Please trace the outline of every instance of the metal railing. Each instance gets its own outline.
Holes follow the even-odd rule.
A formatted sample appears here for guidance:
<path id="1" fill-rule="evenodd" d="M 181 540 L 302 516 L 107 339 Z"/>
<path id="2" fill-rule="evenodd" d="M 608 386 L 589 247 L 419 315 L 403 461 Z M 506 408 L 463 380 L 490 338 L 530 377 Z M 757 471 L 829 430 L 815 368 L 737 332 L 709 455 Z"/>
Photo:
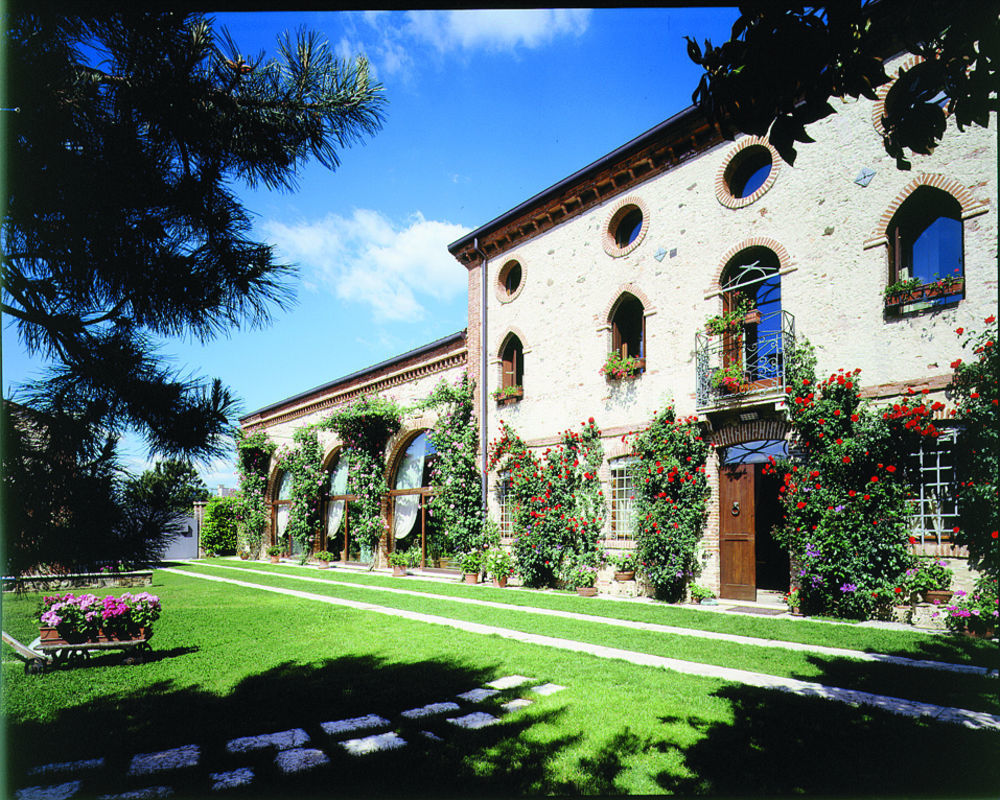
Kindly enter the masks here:
<path id="1" fill-rule="evenodd" d="M 760 322 L 755 325 L 746 324 L 736 331 L 721 335 L 710 335 L 703 331 L 696 333 L 695 357 L 697 405 L 699 409 L 710 408 L 764 394 L 783 393 L 785 384 L 785 353 L 794 346 L 795 338 L 794 316 L 784 310 L 762 315 Z"/>

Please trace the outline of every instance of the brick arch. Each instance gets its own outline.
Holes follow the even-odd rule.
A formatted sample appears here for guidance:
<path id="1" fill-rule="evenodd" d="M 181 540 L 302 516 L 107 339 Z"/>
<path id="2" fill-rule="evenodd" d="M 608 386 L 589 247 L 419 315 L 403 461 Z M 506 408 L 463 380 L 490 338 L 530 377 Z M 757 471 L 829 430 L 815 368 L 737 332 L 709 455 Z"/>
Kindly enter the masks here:
<path id="1" fill-rule="evenodd" d="M 988 202 L 976 199 L 968 188 L 957 180 L 940 173 L 921 173 L 910 181 L 882 213 L 877 226 L 864 244 L 865 249 L 888 243 L 888 228 L 893 218 L 905 200 L 920 187 L 929 186 L 939 189 L 949 194 L 960 204 L 963 220 L 988 211 Z"/>
<path id="2" fill-rule="evenodd" d="M 429 430 L 433 421 L 429 416 L 423 414 L 420 418 L 411 421 L 409 425 L 392 436 L 388 442 L 384 454 L 385 475 L 387 483 L 391 483 L 394 472 L 407 448 L 413 440 L 421 433 Z"/>
<path id="3" fill-rule="evenodd" d="M 337 442 L 330 446 L 328 450 L 324 455 L 321 464 L 322 471 L 327 472 L 336 457 L 343 453 L 345 449 L 344 444 Z"/>
<path id="4" fill-rule="evenodd" d="M 278 479 L 281 474 L 286 471 L 284 467 L 276 461 L 272 461 L 272 466 L 267 481 L 265 495 L 265 501 L 269 504 L 273 503 L 277 500 L 278 483 Z"/>
<path id="5" fill-rule="evenodd" d="M 876 95 L 877 99 L 874 104 L 872 114 L 872 123 L 879 135 L 885 136 L 886 132 L 882 122 L 885 112 L 885 101 L 888 94 L 895 85 L 898 79 L 900 71 L 905 72 L 925 60 L 922 56 L 912 55 L 907 58 L 896 69 L 896 77 L 876 88 Z"/>
<path id="6" fill-rule="evenodd" d="M 765 137 L 753 136 L 746 136 L 737 143 L 727 154 L 716 175 L 714 189 L 717 199 L 723 206 L 733 209 L 740 209 L 755 202 L 767 192 L 774 184 L 777 179 L 782 159 L 776 150 Z M 734 162 L 743 151 L 753 146 L 762 146 L 771 153 L 771 170 L 765 182 L 753 193 L 743 198 L 737 198 L 730 191 L 727 181 L 729 171 Z"/>
<path id="7" fill-rule="evenodd" d="M 760 419 L 753 421 L 728 425 L 713 433 L 712 440 L 714 446 L 719 447 L 734 445 L 752 441 L 765 440 L 788 440 L 792 429 L 789 423 L 780 419 Z"/>
<path id="8" fill-rule="evenodd" d="M 624 443 L 621 437 L 616 437 L 613 441 L 605 446 L 604 461 L 606 464 L 615 459 L 635 455 L 635 450 L 631 444 L 627 439 Z"/>
<path id="9" fill-rule="evenodd" d="M 638 299 L 642 303 L 644 315 L 649 315 L 655 311 L 647 295 L 634 283 L 629 282 L 619 286 L 616 292 L 604 307 L 603 314 L 601 318 L 605 324 L 610 324 L 614 311 L 625 293 L 629 293 Z"/>
<path id="10" fill-rule="evenodd" d="M 775 253 L 779 262 L 779 272 L 784 272 L 789 270 L 795 265 L 786 248 L 779 242 L 769 237 L 758 236 L 747 239 L 732 247 L 726 252 L 718 264 L 713 276 L 712 282 L 705 295 L 717 294 L 721 287 L 722 274 L 730 261 L 743 250 L 755 247 L 765 247 Z"/>
<path id="11" fill-rule="evenodd" d="M 500 339 L 500 343 L 494 354 L 494 359 L 498 360 L 502 358 L 502 354 L 511 336 L 516 336 L 522 344 L 522 352 L 529 352 L 530 350 L 526 343 L 526 337 L 519 327 L 510 325 Z"/>

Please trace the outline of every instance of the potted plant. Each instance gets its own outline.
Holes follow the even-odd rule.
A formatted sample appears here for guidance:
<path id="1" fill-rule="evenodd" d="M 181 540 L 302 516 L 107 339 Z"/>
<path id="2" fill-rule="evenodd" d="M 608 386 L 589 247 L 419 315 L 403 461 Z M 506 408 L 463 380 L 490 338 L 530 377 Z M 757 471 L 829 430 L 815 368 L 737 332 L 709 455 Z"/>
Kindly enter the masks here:
<path id="1" fill-rule="evenodd" d="M 614 580 L 624 582 L 634 580 L 637 563 L 637 558 L 634 552 L 626 552 L 612 556 L 608 559 L 615 568 Z"/>
<path id="2" fill-rule="evenodd" d="M 689 587 L 689 592 L 692 604 L 700 604 L 715 599 L 715 595 L 713 591 L 698 584 L 692 583 Z"/>
<path id="3" fill-rule="evenodd" d="M 883 292 L 886 306 L 891 307 L 918 300 L 923 296 L 922 283 L 919 278 L 908 278 L 895 281 L 886 286 Z"/>
<path id="4" fill-rule="evenodd" d="M 744 373 L 742 368 L 731 364 L 730 366 L 716 369 L 712 377 L 712 385 L 718 391 L 729 393 L 735 393 L 739 391 L 742 385 L 746 382 Z"/>
<path id="5" fill-rule="evenodd" d="M 730 311 L 707 318 L 705 322 L 705 331 L 711 335 L 721 335 L 740 330 L 743 325 L 747 323 L 747 316 L 756 310 L 754 301 L 745 296 L 741 296 L 734 307 Z M 754 322 L 760 322 L 760 315 L 758 311 Z"/>
<path id="6" fill-rule="evenodd" d="M 482 553 L 478 551 L 472 551 L 461 555 L 459 561 L 460 569 L 464 576 L 465 582 L 472 584 L 478 583 L 479 579 L 479 574 L 482 568 L 483 558 Z"/>
<path id="7" fill-rule="evenodd" d="M 789 608 L 790 614 L 797 616 L 801 616 L 801 593 L 799 588 L 793 587 L 785 596 L 785 601 Z"/>
<path id="8" fill-rule="evenodd" d="M 334 554 L 324 550 L 322 550 L 315 553 L 315 557 L 318 561 L 318 567 L 321 569 L 329 569 L 331 561 L 335 560 Z"/>
<path id="9" fill-rule="evenodd" d="M 569 589 L 576 589 L 578 595 L 590 597 L 596 595 L 597 568 L 583 563 L 577 563 L 568 567 L 565 572 L 564 585 Z"/>
<path id="10" fill-rule="evenodd" d="M 974 637 L 994 638 L 1000 626 L 1000 598 L 997 580 L 984 572 L 978 579 L 972 592 L 968 593 L 962 590 L 956 590 L 953 602 L 947 605 L 945 609 L 946 614 L 945 623 L 950 631 Z"/>
<path id="11" fill-rule="evenodd" d="M 270 557 L 271 563 L 276 564 L 280 562 L 280 557 L 282 553 L 282 547 L 278 545 L 275 545 L 270 547 L 266 550 L 266 554 Z"/>
<path id="12" fill-rule="evenodd" d="M 635 377 L 645 370 L 645 358 L 625 356 L 618 352 L 610 352 L 599 372 L 609 380 L 623 380 Z"/>
<path id="13" fill-rule="evenodd" d="M 487 575 L 494 579 L 496 586 L 502 588 L 506 586 L 509 578 L 514 573 L 514 560 L 511 554 L 506 550 L 498 546 L 486 550 L 483 567 Z"/>
<path id="14" fill-rule="evenodd" d="M 498 388 L 491 393 L 493 398 L 500 406 L 519 401 L 523 398 L 523 386 L 518 385 L 516 386 L 509 386 Z"/>
<path id="15" fill-rule="evenodd" d="M 937 604 L 945 603 L 953 597 L 950 589 L 953 573 L 948 567 L 945 561 L 930 557 L 917 557 L 913 566 L 908 569 L 904 575 L 903 585 L 909 593 L 912 602 L 927 602 Z"/>
<path id="16" fill-rule="evenodd" d="M 393 573 L 394 577 L 401 577 L 407 575 L 407 567 L 411 565 L 411 558 L 410 551 L 400 551 L 396 550 L 388 555 L 388 564 L 393 567 Z"/>

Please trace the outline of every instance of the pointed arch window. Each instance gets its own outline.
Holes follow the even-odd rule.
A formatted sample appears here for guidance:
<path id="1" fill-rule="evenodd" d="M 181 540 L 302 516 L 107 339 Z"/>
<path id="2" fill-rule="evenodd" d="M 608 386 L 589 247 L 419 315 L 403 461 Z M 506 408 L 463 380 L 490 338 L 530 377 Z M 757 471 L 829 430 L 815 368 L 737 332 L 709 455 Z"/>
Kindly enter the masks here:
<path id="1" fill-rule="evenodd" d="M 524 348 L 519 338 L 514 334 L 510 334 L 503 345 L 500 356 L 501 372 L 501 379 L 500 386 L 494 397 L 500 402 L 512 402 L 520 399 L 523 395 L 523 370 Z"/>
<path id="2" fill-rule="evenodd" d="M 741 384 L 761 388 L 777 379 L 782 373 L 782 324 L 780 264 L 777 255 L 767 247 L 750 247 L 734 256 L 723 271 L 721 280 L 723 313 L 735 321 L 723 333 L 723 367 L 732 378 Z"/>
<path id="3" fill-rule="evenodd" d="M 887 307 L 902 307 L 912 303 L 923 302 L 933 307 L 956 302 L 964 295 L 964 265 L 962 211 L 960 203 L 947 192 L 930 186 L 919 186 L 899 207 L 888 227 L 889 257 L 889 284 L 885 291 Z"/>
<path id="4" fill-rule="evenodd" d="M 610 380 L 617 380 L 638 375 L 644 372 L 646 364 L 645 308 L 640 300 L 629 292 L 625 292 L 614 305 L 609 320 L 611 336 L 610 353 L 601 371 Z"/>

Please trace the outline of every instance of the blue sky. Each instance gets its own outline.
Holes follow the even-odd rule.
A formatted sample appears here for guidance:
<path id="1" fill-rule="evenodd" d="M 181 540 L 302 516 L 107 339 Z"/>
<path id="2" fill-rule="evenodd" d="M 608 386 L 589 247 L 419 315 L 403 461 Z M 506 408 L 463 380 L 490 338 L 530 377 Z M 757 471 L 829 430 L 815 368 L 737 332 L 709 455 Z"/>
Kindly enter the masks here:
<path id="1" fill-rule="evenodd" d="M 262 331 L 240 330 L 206 345 L 184 340 L 165 341 L 162 350 L 182 372 L 221 378 L 251 411 L 457 331 L 466 326 L 466 271 L 449 254 L 445 246 L 688 106 L 700 73 L 687 57 L 684 35 L 724 42 L 737 12 L 728 8 L 651 9 L 236 13 L 214 14 L 217 25 L 226 27 L 244 54 L 273 53 L 280 32 L 306 27 L 323 34 L 338 57 L 367 56 L 388 100 L 384 128 L 372 138 L 340 153 L 342 165 L 333 173 L 314 163 L 302 170 L 297 193 L 237 190 L 254 219 L 254 235 L 277 246 L 280 259 L 298 264 L 297 304 Z M 5 397 L 25 378 L 40 374 L 41 364 L 23 354 L 12 328 L 4 327 L 3 376 Z M 236 485 L 231 463 L 219 462 L 200 469 L 209 485 Z M 123 447 L 126 465 L 140 472 L 146 463 L 144 446 L 129 437 Z"/>

